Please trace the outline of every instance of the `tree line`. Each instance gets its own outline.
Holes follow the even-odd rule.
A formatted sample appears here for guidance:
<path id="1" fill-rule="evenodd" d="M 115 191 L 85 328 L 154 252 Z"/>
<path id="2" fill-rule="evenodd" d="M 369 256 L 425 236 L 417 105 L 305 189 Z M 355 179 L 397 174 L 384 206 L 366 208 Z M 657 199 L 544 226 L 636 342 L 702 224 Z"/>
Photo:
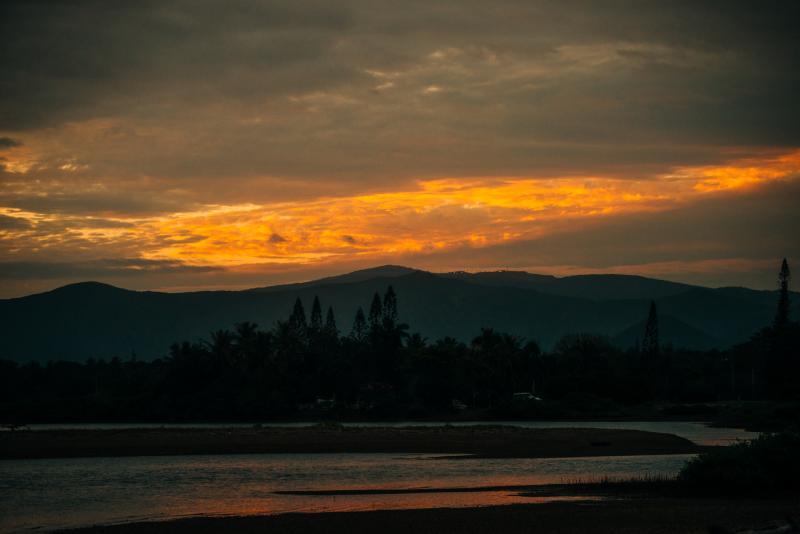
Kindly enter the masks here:
<path id="1" fill-rule="evenodd" d="M 430 342 L 398 320 L 398 298 L 390 285 L 383 295 L 375 294 L 366 313 L 359 307 L 350 332 L 339 332 L 334 310 L 314 298 L 309 315 L 298 298 L 288 318 L 264 330 L 251 321 L 212 332 L 206 340 L 177 342 L 170 347 L 168 356 L 152 361 L 118 359 L 19 364 L 0 359 L 0 420 L 24 422 L 70 420 L 262 420 L 293 417 L 423 417 L 475 410 L 487 416 L 565 417 L 661 401 L 688 403 L 736 399 L 797 399 L 800 394 L 798 383 L 800 328 L 789 316 L 789 269 L 784 259 L 775 320 L 744 343 L 726 350 L 696 351 L 660 344 L 656 304 L 651 303 L 641 344 L 624 350 L 605 337 L 589 334 L 566 335 L 546 352 L 537 343 L 489 328 L 482 329 L 469 343 L 447 337 Z"/>

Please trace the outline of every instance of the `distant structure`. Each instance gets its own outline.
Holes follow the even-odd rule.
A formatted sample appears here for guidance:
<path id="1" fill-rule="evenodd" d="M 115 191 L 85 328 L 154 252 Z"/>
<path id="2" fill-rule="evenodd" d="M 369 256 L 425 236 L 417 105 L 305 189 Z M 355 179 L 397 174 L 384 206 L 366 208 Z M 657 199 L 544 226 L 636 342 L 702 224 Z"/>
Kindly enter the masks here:
<path id="1" fill-rule="evenodd" d="M 656 305 L 654 301 L 651 301 L 648 317 L 645 327 L 645 331 L 642 346 L 643 353 L 654 357 L 659 355 L 659 334 L 658 317 Z"/>
<path id="2" fill-rule="evenodd" d="M 782 329 L 788 325 L 790 318 L 789 286 L 791 275 L 787 260 L 784 257 L 778 279 L 779 283 L 780 291 L 774 324 L 775 329 Z"/>

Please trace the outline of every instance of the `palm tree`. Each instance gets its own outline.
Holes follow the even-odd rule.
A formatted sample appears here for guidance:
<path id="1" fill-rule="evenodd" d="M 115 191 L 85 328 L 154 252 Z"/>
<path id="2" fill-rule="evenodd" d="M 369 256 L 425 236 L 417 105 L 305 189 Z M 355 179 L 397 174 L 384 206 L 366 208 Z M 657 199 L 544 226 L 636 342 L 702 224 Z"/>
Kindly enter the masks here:
<path id="1" fill-rule="evenodd" d="M 230 330 L 224 329 L 214 331 L 210 333 L 210 342 L 205 343 L 209 350 L 214 361 L 225 366 L 229 366 L 233 363 L 234 345 L 235 336 Z"/>

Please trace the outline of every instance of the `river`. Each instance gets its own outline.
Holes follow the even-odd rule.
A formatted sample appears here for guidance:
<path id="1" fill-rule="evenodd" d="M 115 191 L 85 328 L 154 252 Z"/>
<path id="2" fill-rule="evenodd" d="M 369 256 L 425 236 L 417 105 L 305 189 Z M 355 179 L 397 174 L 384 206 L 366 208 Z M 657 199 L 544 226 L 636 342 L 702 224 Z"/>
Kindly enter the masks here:
<path id="1" fill-rule="evenodd" d="M 392 494 L 328 495 L 284 494 L 288 491 L 329 490 L 464 488 L 555 484 L 646 475 L 674 476 L 690 456 L 678 455 L 529 459 L 439 459 L 424 455 L 372 454 L 260 454 L 252 455 L 221 455 L 79 458 L 0 461 L 0 531 L 25 531 L 133 521 L 168 519 L 200 515 L 224 515 L 463 506 L 539 502 L 573 497 L 523 497 L 518 490 L 458 491 Z M 699 423 L 651 422 L 551 422 L 545 423 L 515 422 L 518 426 L 622 428 L 675 433 L 702 444 L 722 444 L 754 436 L 741 430 L 712 428 Z M 94 425 L 74 425 L 70 428 L 99 428 Z M 396 425 L 421 423 L 391 423 Z"/>

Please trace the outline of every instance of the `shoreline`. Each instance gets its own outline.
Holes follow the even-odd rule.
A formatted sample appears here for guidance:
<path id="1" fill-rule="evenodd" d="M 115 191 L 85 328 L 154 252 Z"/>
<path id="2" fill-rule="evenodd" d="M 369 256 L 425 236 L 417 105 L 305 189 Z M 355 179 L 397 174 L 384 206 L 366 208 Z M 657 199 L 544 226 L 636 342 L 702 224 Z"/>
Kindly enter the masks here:
<path id="1" fill-rule="evenodd" d="M 198 533 L 232 531 L 243 533 L 279 532 L 313 534 L 320 533 L 373 533 L 380 530 L 383 534 L 414 532 L 423 533 L 449 532 L 466 534 L 484 532 L 556 534 L 593 532 L 600 534 L 645 532 L 660 534 L 680 532 L 686 534 L 706 534 L 712 524 L 734 531 L 743 528 L 758 528 L 777 520 L 796 519 L 800 505 L 800 497 L 783 497 L 778 499 L 662 498 L 646 498 L 625 500 L 553 502 L 540 504 L 517 504 L 480 507 L 330 512 L 218 517 L 195 517 L 161 521 L 151 521 L 92 526 L 57 531 L 74 534 L 135 534 L 147 532 L 187 532 Z"/>
<path id="2" fill-rule="evenodd" d="M 354 427 L 316 426 L 312 427 L 214 428 L 87 430 L 45 430 L 0 433 L 0 460 L 50 458 L 224 454 L 339 453 L 413 453 L 480 458 L 540 458 L 635 455 L 680 454 L 698 453 L 708 449 L 676 435 L 636 430 L 574 428 L 532 429 L 495 425 L 474 426 Z"/>

